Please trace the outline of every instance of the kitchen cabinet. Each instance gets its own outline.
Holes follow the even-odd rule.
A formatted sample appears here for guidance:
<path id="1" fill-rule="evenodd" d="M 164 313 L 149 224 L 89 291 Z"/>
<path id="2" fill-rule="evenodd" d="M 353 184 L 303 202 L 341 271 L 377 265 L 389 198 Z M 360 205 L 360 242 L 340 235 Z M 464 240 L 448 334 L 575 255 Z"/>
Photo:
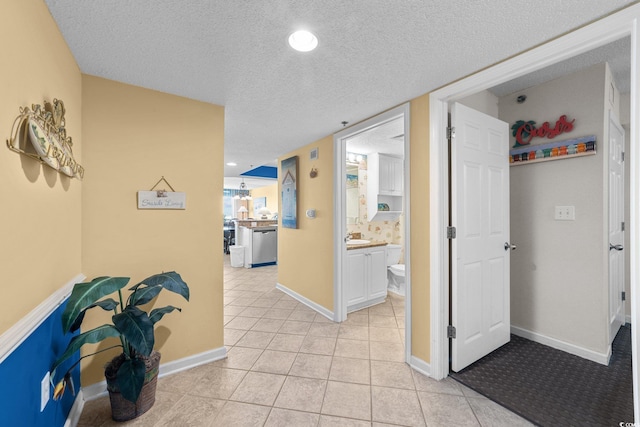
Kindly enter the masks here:
<path id="1" fill-rule="evenodd" d="M 347 311 L 349 312 L 383 302 L 387 295 L 387 278 L 386 255 L 385 245 L 376 247 L 357 249 L 351 249 L 347 250 L 347 263 L 346 261 L 347 273 L 346 291 L 347 297 Z"/>
<path id="2" fill-rule="evenodd" d="M 404 171 L 402 158 L 380 153 L 372 153 L 367 156 L 367 212 L 369 221 L 380 220 L 396 220 L 402 212 L 403 207 L 402 204 Z"/>

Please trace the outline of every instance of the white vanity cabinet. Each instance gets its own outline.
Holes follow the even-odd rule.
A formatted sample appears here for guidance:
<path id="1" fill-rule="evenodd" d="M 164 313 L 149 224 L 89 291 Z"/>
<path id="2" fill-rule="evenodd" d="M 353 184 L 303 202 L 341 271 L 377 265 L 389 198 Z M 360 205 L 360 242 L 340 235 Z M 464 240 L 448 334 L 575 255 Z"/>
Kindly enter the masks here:
<path id="1" fill-rule="evenodd" d="M 347 311 L 350 312 L 379 303 L 383 302 L 387 295 L 387 278 L 386 253 L 385 246 L 379 246 L 359 249 L 351 249 L 347 250 L 347 281 L 346 285 L 347 293 Z"/>
<path id="2" fill-rule="evenodd" d="M 398 218 L 402 211 L 403 182 L 404 178 L 403 160 L 402 158 L 380 153 L 370 153 L 367 157 L 367 213 L 369 221 L 380 220 L 394 220 Z"/>

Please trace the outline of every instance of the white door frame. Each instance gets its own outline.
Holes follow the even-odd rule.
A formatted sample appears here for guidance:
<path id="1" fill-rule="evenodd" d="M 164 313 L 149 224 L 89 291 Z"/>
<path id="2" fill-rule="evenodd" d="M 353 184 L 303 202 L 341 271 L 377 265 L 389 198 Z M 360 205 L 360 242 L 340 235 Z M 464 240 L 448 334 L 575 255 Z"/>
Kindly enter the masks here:
<path id="1" fill-rule="evenodd" d="M 640 259 L 639 255 L 640 241 L 639 225 L 640 221 L 640 151 L 638 147 L 640 140 L 640 131 L 638 127 L 638 109 L 640 105 L 638 54 L 640 43 L 638 24 L 640 20 L 640 4 L 635 4 L 616 13 L 449 85 L 430 94 L 430 186 L 430 318 L 431 322 L 430 341 L 430 373 L 436 380 L 447 377 L 449 369 L 449 350 L 446 332 L 449 318 L 449 277 L 448 242 L 446 238 L 446 230 L 448 214 L 448 190 L 447 143 L 446 136 L 448 103 L 460 99 L 625 37 L 631 38 L 630 146 L 629 160 L 630 182 L 630 214 L 629 223 L 630 245 L 631 315 L 632 325 L 632 351 L 637 355 L 640 332 L 640 314 L 637 309 L 640 290 Z M 640 399 L 638 387 L 638 357 L 633 357 L 633 377 L 634 411 L 636 419 L 640 419 Z"/>
<path id="2" fill-rule="evenodd" d="M 346 141 L 349 137 L 375 127 L 382 123 L 404 114 L 404 184 L 403 210 L 405 219 L 404 223 L 405 277 L 406 292 L 405 301 L 405 334 L 407 338 L 405 342 L 405 360 L 409 363 L 411 352 L 411 277 L 410 252 L 411 245 L 410 222 L 410 103 L 405 103 L 334 134 L 334 193 L 335 197 L 334 212 L 334 321 L 341 322 L 347 319 L 347 305 L 346 290 L 343 285 L 346 280 L 346 248 L 345 241 L 347 225 L 346 220 Z"/>
<path id="3" fill-rule="evenodd" d="M 624 252 L 616 254 L 621 258 L 622 266 L 622 278 L 611 278 L 612 270 L 611 257 L 616 251 L 612 251 L 610 246 L 607 255 L 607 272 L 609 299 L 609 311 L 608 315 L 609 325 L 609 335 L 608 339 L 609 353 L 611 355 L 611 347 L 620 326 L 624 325 L 626 320 L 625 303 L 620 294 L 625 291 L 626 283 L 625 277 L 626 273 L 625 256 Z M 612 109 L 608 109 L 607 136 L 609 150 L 606 154 L 607 160 L 607 166 L 605 170 L 607 173 L 607 178 L 609 182 L 607 203 L 606 207 L 608 218 L 606 225 L 606 232 L 607 240 L 605 247 L 612 244 L 611 228 L 612 224 L 611 217 L 612 202 L 611 197 L 611 168 L 616 159 L 612 159 L 611 144 L 611 135 L 614 128 L 619 132 L 623 138 L 620 142 L 623 153 L 625 150 L 625 142 L 626 138 L 624 130 L 617 115 Z M 625 171 L 624 159 L 621 161 L 623 170 L 622 181 L 623 190 L 621 195 L 622 211 L 622 223 L 628 220 L 624 216 L 626 209 L 626 204 Z M 621 308 L 622 312 L 621 318 L 616 315 L 615 325 L 612 329 L 611 317 L 612 313 L 611 308 L 614 301 Z M 624 247 L 625 243 L 625 238 L 624 227 L 617 225 L 615 231 L 622 234 L 621 241 L 615 241 Z M 616 281 L 620 288 L 615 288 Z M 621 154 L 616 152 L 615 157 Z M 617 314 L 619 312 L 614 308 Z M 617 323 L 621 321 L 621 325 Z"/>

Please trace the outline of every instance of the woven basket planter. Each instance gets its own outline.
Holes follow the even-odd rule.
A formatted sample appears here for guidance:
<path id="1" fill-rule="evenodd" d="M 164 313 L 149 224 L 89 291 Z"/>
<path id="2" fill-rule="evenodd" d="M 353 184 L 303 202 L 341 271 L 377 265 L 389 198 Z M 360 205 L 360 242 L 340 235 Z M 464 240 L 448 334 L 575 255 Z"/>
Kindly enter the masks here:
<path id="1" fill-rule="evenodd" d="M 124 359 L 124 355 L 120 355 L 114 358 L 105 368 L 105 373 L 112 411 L 112 419 L 116 421 L 127 421 L 138 417 L 146 412 L 154 405 L 155 401 L 157 380 L 160 357 L 160 353 L 154 350 L 149 357 L 145 359 L 146 370 L 145 379 L 140 395 L 135 403 L 125 399 L 121 394 L 115 382 L 115 374 Z"/>

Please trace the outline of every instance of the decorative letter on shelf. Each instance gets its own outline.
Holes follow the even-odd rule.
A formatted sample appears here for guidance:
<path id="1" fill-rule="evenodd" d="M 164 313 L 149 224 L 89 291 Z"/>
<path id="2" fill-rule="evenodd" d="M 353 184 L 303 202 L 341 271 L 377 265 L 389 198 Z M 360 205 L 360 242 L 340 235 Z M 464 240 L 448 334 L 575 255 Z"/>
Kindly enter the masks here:
<path id="1" fill-rule="evenodd" d="M 182 210 L 186 209 L 186 192 L 175 192 L 173 188 L 163 176 L 161 179 L 152 187 L 150 191 L 138 191 L 138 209 L 174 209 Z M 163 181 L 166 183 L 172 191 L 160 190 L 153 190 Z"/>

